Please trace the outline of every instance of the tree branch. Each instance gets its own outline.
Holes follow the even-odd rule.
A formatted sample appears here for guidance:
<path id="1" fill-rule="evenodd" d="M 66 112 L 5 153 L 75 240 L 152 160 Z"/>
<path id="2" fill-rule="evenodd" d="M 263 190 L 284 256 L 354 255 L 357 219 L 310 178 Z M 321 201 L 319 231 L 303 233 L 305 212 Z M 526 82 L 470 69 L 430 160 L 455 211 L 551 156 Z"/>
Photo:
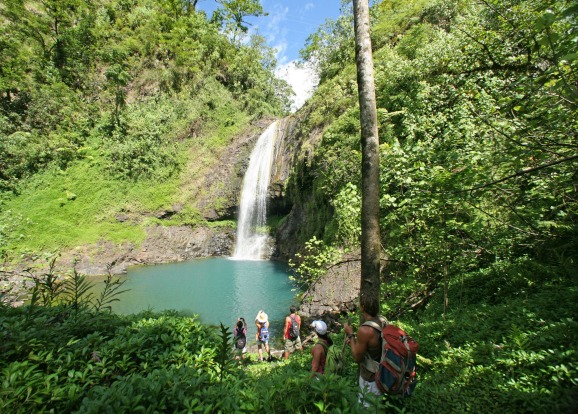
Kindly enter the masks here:
<path id="1" fill-rule="evenodd" d="M 458 191 L 460 192 L 469 192 L 489 187 L 516 177 L 520 176 L 543 169 L 569 161 L 571 161 L 578 158 L 578 154 L 573 156 L 572 156 L 561 159 L 545 164 L 539 166 L 526 169 L 522 170 L 518 172 L 494 181 L 468 189 Z"/>

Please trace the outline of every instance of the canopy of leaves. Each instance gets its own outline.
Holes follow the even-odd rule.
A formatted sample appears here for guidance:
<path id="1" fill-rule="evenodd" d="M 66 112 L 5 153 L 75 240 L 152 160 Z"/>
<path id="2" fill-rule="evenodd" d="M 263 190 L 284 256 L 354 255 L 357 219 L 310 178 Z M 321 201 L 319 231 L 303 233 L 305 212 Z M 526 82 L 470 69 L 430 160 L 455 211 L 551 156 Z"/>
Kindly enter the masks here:
<path id="1" fill-rule="evenodd" d="M 446 278 L 458 277 L 469 270 L 488 267 L 497 260 L 511 260 L 527 256 L 554 264 L 576 263 L 576 167 L 578 160 L 576 128 L 577 103 L 576 8 L 572 2 L 559 1 L 459 2 L 440 1 L 418 2 L 398 2 L 391 0 L 375 5 L 376 31 L 397 30 L 375 52 L 375 74 L 380 123 L 381 157 L 381 196 L 383 245 L 391 264 L 388 268 L 389 277 L 409 275 L 430 288 Z M 311 103 L 312 114 L 306 122 L 315 129 L 316 111 L 336 111 L 337 119 L 319 118 L 327 127 L 308 175 L 295 175 L 293 189 L 314 187 L 315 207 L 309 210 L 310 201 L 296 199 L 308 213 L 333 211 L 331 223 L 320 221 L 322 227 L 301 229 L 303 241 L 313 237 L 343 245 L 343 233 L 335 230 L 352 228 L 351 221 L 359 219 L 346 212 L 351 206 L 338 201 L 352 184 L 360 189 L 358 113 L 352 106 L 339 108 L 334 104 L 348 98 L 353 102 L 355 90 L 344 86 L 349 84 L 354 71 L 343 70 L 338 78 L 327 80 Z"/>
<path id="2" fill-rule="evenodd" d="M 403 406 L 410 412 L 436 412 L 431 402 L 444 400 L 440 412 L 548 411 L 552 400 L 560 411 L 576 410 L 576 340 L 550 342 L 552 332 L 559 338 L 575 329 L 574 304 L 578 302 L 578 216 L 578 123 L 578 7 L 575 1 L 497 0 L 467 1 L 427 0 L 402 1 L 385 0 L 373 6 L 373 45 L 381 147 L 381 227 L 383 254 L 382 311 L 393 319 L 405 315 L 426 342 L 421 367 L 425 369 L 424 398 L 419 396 Z M 339 256 L 327 262 L 327 252 L 354 248 L 360 221 L 357 213 L 360 173 L 359 111 L 356 107 L 355 73 L 351 59 L 340 59 L 339 41 L 323 43 L 321 39 L 344 38 L 334 21 L 312 37 L 303 54 L 306 59 L 315 59 L 323 81 L 305 110 L 310 112 L 302 127 L 306 131 L 324 130 L 320 143 L 310 149 L 290 180 L 289 193 L 308 221 L 298 229 L 302 244 L 294 266 L 301 281 L 312 284 L 325 270 L 339 262 Z M 447 394 L 443 391 L 463 386 L 472 393 Z M 341 65 L 336 76 L 330 68 Z M 351 203 L 342 202 L 346 193 Z"/>
<path id="3" fill-rule="evenodd" d="M 187 124 L 195 123 L 199 129 L 210 119 L 216 119 L 218 112 L 205 118 L 181 111 L 168 114 L 151 114 L 146 126 L 130 120 L 146 105 L 149 112 L 155 108 L 147 101 L 168 98 L 180 106 L 191 100 L 214 109 L 233 104 L 248 115 L 280 114 L 289 108 L 287 84 L 274 77 L 274 54 L 257 34 L 247 43 L 233 42 L 201 13 L 194 10 L 195 2 L 139 0 L 86 0 L 46 1 L 6 0 L 0 9 L 0 190 L 18 191 L 18 181 L 52 165 L 62 168 L 79 157 L 83 147 L 88 145 L 106 148 L 111 169 L 129 179 L 148 178 L 160 164 L 177 171 L 179 163 L 173 153 L 174 138 L 186 134 Z M 213 89 L 215 81 L 230 94 L 229 100 L 221 102 L 201 101 L 207 91 Z M 243 16 L 264 14 L 257 1 L 250 5 L 240 4 L 234 9 Z M 232 2 L 224 2 L 227 7 L 233 7 Z M 135 166 L 129 169 L 123 162 Z"/>

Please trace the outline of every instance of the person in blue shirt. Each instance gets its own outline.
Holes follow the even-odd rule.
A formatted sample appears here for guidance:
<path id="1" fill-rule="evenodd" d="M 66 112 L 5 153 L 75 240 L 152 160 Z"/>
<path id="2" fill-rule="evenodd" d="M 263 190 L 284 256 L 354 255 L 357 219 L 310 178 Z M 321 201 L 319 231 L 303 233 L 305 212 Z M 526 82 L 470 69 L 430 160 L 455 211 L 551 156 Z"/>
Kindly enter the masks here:
<path id="1" fill-rule="evenodd" d="M 271 351 L 269 345 L 269 326 L 268 315 L 262 310 L 260 310 L 257 315 L 255 319 L 255 323 L 257 327 L 257 331 L 256 335 L 257 345 L 258 349 L 259 361 L 263 361 L 263 346 L 265 347 L 265 351 L 269 354 L 269 360 L 273 359 L 272 358 Z"/>

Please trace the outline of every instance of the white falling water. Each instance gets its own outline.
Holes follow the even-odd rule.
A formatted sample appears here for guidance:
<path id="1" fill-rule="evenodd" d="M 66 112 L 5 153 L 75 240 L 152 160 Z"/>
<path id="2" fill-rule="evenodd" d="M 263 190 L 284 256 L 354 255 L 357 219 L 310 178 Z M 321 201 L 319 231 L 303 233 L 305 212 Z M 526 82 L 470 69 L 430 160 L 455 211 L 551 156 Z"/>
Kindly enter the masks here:
<path id="1" fill-rule="evenodd" d="M 277 122 L 273 122 L 260 136 L 251 154 L 248 168 L 244 177 L 239 210 L 239 214 L 236 243 L 233 258 L 245 260 L 259 260 L 263 257 L 263 253 L 268 237 L 265 230 L 267 207 L 267 195 L 274 153 L 274 145 Z"/>

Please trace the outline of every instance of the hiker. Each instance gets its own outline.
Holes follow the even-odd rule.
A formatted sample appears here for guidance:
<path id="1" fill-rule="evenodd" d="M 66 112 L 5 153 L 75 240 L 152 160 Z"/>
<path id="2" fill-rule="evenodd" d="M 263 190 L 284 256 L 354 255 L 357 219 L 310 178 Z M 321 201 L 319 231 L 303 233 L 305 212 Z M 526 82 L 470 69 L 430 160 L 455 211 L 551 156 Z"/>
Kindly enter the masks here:
<path id="1" fill-rule="evenodd" d="M 382 394 L 375 383 L 374 371 L 381 358 L 382 351 L 381 336 L 381 331 L 373 327 L 363 324 L 359 328 L 357 332 L 357 338 L 353 331 L 353 327 L 346 322 L 344 326 L 344 331 L 346 335 L 346 342 L 350 346 L 353 358 L 359 365 L 360 370 L 359 383 L 360 391 L 359 400 L 365 407 L 369 407 L 369 403 L 363 399 L 363 394 L 370 393 L 380 396 Z M 387 322 L 385 318 L 379 315 L 379 303 L 377 298 L 373 298 L 367 295 L 360 294 L 360 309 L 365 321 L 372 321 L 383 327 Z M 373 369 L 373 371 L 369 371 L 368 367 Z"/>
<path id="2" fill-rule="evenodd" d="M 263 361 L 263 354 L 262 349 L 264 345 L 266 351 L 269 355 L 268 361 L 272 360 L 271 351 L 269 345 L 269 323 L 267 314 L 262 310 L 260 310 L 257 315 L 255 321 L 257 328 L 256 338 L 257 342 L 258 348 L 259 361 Z"/>
<path id="3" fill-rule="evenodd" d="M 296 306 L 290 306 L 290 314 L 285 318 L 284 337 L 284 358 L 288 359 L 291 353 L 293 353 L 296 349 L 300 350 L 302 349 L 302 345 L 300 337 L 301 320 L 300 316 L 296 314 Z"/>
<path id="4" fill-rule="evenodd" d="M 328 349 L 333 343 L 327 332 L 327 326 L 325 322 L 321 320 L 314 320 L 310 326 L 314 329 L 318 339 L 311 351 L 313 357 L 311 369 L 312 376 L 322 375 L 325 371 L 325 366 Z"/>
<path id="5" fill-rule="evenodd" d="M 233 331 L 234 341 L 234 345 L 235 359 L 240 360 L 244 360 L 244 355 L 247 351 L 246 346 L 247 324 L 243 317 L 239 317 L 236 323 L 236 325 Z"/>

